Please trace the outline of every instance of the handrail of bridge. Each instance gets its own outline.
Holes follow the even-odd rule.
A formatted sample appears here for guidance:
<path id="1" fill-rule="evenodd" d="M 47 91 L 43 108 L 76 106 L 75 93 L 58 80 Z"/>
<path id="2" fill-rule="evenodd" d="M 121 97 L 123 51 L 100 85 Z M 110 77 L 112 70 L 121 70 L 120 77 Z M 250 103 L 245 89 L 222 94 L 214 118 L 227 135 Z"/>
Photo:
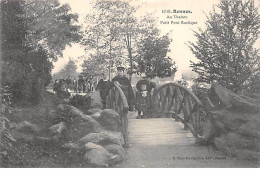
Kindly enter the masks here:
<path id="1" fill-rule="evenodd" d="M 115 110 L 120 116 L 120 121 L 121 129 L 124 139 L 125 146 L 127 146 L 129 145 L 128 136 L 128 120 L 127 115 L 129 107 L 127 101 L 126 97 L 124 93 L 120 87 L 117 83 L 113 83 L 113 85 L 111 89 L 110 89 L 106 98 L 106 108 Z"/>
<path id="2" fill-rule="evenodd" d="M 202 132 L 202 125 L 205 118 L 205 113 L 203 107 L 203 105 L 199 99 L 187 88 L 177 83 L 171 82 L 160 86 L 155 89 L 153 95 L 152 99 L 153 103 L 153 112 L 154 110 L 153 116 L 155 115 L 162 114 L 166 114 L 170 117 L 174 117 L 176 121 L 181 121 L 184 125 L 184 129 L 189 129 L 196 138 L 199 138 Z M 158 117 L 160 116 L 156 116 L 154 117 Z"/>

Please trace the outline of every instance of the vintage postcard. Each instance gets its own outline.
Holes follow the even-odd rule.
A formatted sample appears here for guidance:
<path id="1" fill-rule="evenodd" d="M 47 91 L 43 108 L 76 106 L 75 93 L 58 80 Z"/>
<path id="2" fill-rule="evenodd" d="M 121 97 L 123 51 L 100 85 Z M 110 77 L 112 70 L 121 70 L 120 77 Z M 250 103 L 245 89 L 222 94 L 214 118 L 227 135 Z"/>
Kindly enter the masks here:
<path id="1" fill-rule="evenodd" d="M 260 157 L 260 38 L 260 1 L 255 0 L 86 0 L 0 0 L 1 6 L 0 41 L 1 80 L 0 164 L 0 168 L 258 168 Z"/>

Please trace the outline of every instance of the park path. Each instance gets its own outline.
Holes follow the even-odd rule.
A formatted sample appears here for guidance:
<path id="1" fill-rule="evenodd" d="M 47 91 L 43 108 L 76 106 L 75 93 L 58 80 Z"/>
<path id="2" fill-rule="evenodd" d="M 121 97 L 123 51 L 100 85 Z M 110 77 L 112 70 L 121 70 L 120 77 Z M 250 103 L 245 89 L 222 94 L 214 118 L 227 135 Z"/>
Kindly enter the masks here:
<path id="1" fill-rule="evenodd" d="M 183 129 L 182 123 L 176 122 L 170 118 L 139 119 L 135 119 L 137 113 L 133 112 L 129 113 L 129 136 L 130 146 L 127 150 L 126 159 L 117 167 L 128 168 L 148 168 L 189 167 L 259 167 L 258 163 L 242 160 L 235 159 L 230 157 L 227 157 L 219 152 L 213 149 L 208 147 L 195 145 L 195 139 L 190 132 Z"/>

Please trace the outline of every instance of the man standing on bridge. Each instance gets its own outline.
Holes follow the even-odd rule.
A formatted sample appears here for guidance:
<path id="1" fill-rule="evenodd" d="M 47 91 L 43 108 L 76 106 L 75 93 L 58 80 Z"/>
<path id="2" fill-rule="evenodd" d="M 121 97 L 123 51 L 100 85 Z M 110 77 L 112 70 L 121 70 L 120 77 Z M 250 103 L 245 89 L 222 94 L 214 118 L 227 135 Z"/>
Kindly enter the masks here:
<path id="1" fill-rule="evenodd" d="M 124 69 L 125 71 L 124 67 L 117 67 L 117 72 L 118 70 L 117 76 L 115 76 L 112 80 L 112 82 L 118 82 L 120 86 L 126 97 L 129 107 L 129 111 L 133 111 L 134 101 L 134 95 L 133 90 L 131 84 L 129 80 L 124 74 Z"/>

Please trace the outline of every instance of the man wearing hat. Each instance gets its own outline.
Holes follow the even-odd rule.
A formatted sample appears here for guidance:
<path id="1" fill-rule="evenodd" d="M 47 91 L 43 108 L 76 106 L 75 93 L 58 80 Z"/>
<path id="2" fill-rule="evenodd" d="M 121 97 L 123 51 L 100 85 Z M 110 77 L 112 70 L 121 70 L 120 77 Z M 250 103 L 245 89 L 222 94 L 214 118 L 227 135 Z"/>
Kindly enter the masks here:
<path id="1" fill-rule="evenodd" d="M 129 111 L 133 111 L 134 99 L 134 95 L 133 90 L 131 84 L 129 80 L 124 74 L 124 69 L 125 71 L 124 67 L 120 67 L 122 66 L 118 67 L 117 68 L 117 72 L 118 70 L 117 76 L 115 76 L 112 80 L 112 82 L 118 82 L 126 97 L 129 107 Z"/>

